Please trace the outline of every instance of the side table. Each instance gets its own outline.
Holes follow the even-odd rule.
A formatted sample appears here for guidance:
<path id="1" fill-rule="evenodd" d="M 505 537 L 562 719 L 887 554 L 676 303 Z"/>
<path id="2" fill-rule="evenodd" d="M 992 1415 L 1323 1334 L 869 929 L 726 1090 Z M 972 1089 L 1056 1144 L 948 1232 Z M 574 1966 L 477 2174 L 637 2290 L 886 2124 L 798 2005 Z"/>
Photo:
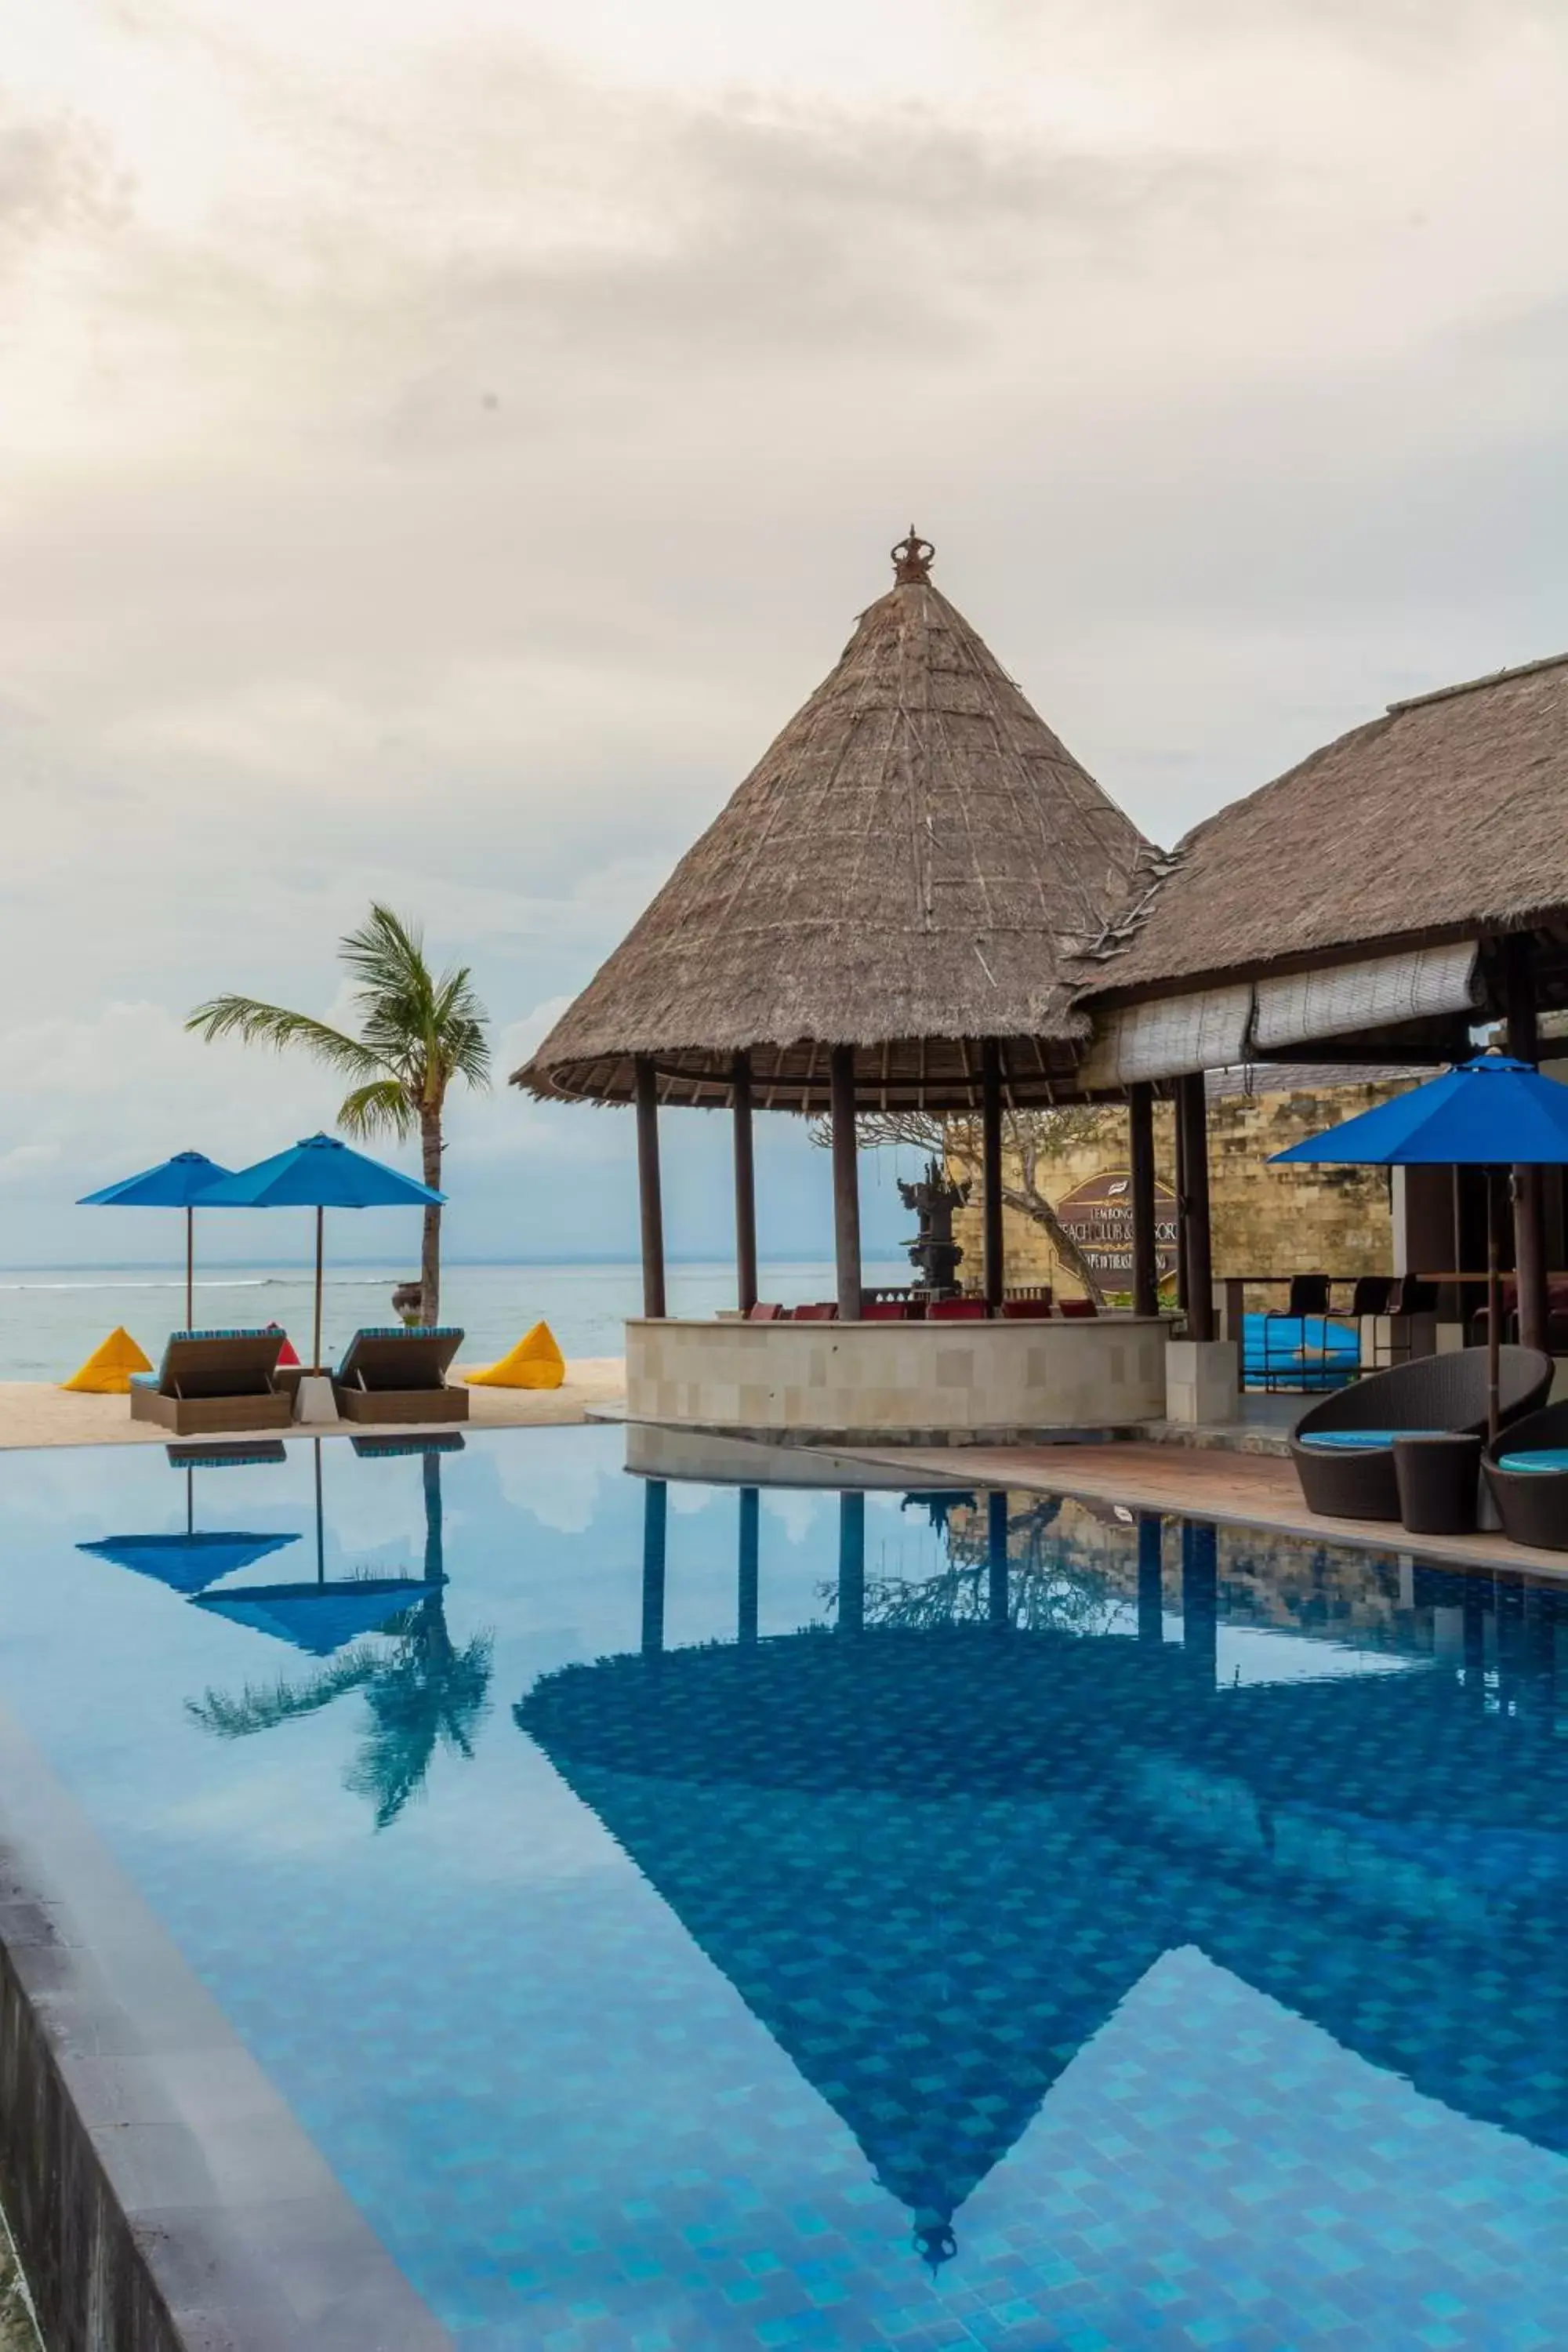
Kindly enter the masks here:
<path id="1" fill-rule="evenodd" d="M 1449 1433 L 1394 1437 L 1393 1449 L 1402 1524 L 1411 1533 L 1461 1534 L 1476 1530 L 1482 1439 L 1472 1433 Z"/>

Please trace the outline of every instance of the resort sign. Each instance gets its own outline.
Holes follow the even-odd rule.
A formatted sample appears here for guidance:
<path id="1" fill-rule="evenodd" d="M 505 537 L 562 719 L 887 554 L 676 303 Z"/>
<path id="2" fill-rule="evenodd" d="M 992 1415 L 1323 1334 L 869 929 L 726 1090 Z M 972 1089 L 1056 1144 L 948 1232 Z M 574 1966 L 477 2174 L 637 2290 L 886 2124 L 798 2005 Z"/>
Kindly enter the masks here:
<path id="1" fill-rule="evenodd" d="M 1097 1276 L 1132 1278 L 1132 1233 L 1131 1177 L 1125 1170 L 1103 1171 L 1069 1192 L 1057 1203 L 1057 1214 Z M 1155 1179 L 1156 1261 L 1162 1280 L 1174 1271 L 1176 1261 L 1176 1198 L 1171 1187 Z"/>

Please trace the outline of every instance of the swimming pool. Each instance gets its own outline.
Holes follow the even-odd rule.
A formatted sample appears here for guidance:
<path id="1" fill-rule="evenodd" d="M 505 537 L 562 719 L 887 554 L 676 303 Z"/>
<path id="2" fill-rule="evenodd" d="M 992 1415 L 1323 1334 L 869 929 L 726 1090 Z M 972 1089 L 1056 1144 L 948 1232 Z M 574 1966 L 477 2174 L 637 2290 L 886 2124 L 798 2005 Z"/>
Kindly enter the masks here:
<path id="1" fill-rule="evenodd" d="M 695 2352 L 702 2347 L 1535 2347 L 1557 2343 L 1568 2228 L 1568 1827 L 1556 1591 L 1035 1499 L 664 1486 L 626 1476 L 616 1431 L 476 1433 L 443 1450 L 295 1444 L 226 1467 L 148 1447 L 0 1458 L 0 1699 L 21 1719 L 421 2295 L 466 2352 Z"/>

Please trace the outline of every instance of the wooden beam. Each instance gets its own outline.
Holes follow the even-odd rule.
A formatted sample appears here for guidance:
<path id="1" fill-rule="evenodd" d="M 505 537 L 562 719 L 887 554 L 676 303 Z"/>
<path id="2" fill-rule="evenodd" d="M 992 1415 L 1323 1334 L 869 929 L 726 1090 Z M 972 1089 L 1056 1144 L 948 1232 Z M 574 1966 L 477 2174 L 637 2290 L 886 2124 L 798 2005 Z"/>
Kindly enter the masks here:
<path id="1" fill-rule="evenodd" d="M 1000 1312 L 1005 1284 L 1005 1249 L 1003 1202 L 1001 1053 L 997 1040 L 986 1039 L 982 1046 L 982 1160 L 984 1285 L 985 1302 L 993 1314 Z"/>
<path id="2" fill-rule="evenodd" d="M 1133 1084 L 1129 1090 L 1129 1154 L 1132 1248 L 1132 1309 L 1139 1316 L 1155 1316 L 1159 1307 L 1152 1087 L 1148 1083 Z"/>
<path id="3" fill-rule="evenodd" d="M 854 1048 L 835 1045 L 830 1055 L 830 1103 L 837 1302 L 840 1321 L 859 1320 L 862 1313 L 862 1286 Z"/>
<path id="4" fill-rule="evenodd" d="M 752 1118 L 752 1077 L 750 1054 L 742 1050 L 734 1056 L 732 1089 L 737 1292 L 739 1310 L 744 1315 L 758 1302 L 758 1279 Z"/>
<path id="5" fill-rule="evenodd" d="M 663 1318 L 667 1312 L 658 1113 L 657 1075 L 652 1058 L 638 1055 L 634 1063 L 644 1306 L 645 1318 Z"/>
<path id="6" fill-rule="evenodd" d="M 1175 1226 L 1175 1284 L 1177 1307 L 1185 1314 L 1190 1299 L 1187 1252 L 1187 1194 L 1184 1124 L 1178 1079 L 1172 1088 L 1174 1171 L 1176 1200 Z"/>
<path id="7" fill-rule="evenodd" d="M 1521 1164 L 1513 1170 L 1513 1210 L 1515 1271 L 1518 1295 L 1520 1344 L 1545 1351 L 1550 1323 L 1543 1177 L 1540 1167 Z M 1508 1050 L 1512 1056 L 1534 1066 L 1540 1060 L 1537 993 L 1532 941 L 1528 935 L 1514 934 L 1502 941 L 1504 990 Z"/>
<path id="8" fill-rule="evenodd" d="M 1215 1336 L 1205 1083 L 1203 1072 L 1185 1075 L 1178 1082 L 1178 1118 L 1182 1127 L 1184 1188 L 1183 1227 L 1184 1232 L 1187 1282 L 1187 1336 L 1199 1341 L 1211 1341 Z"/>

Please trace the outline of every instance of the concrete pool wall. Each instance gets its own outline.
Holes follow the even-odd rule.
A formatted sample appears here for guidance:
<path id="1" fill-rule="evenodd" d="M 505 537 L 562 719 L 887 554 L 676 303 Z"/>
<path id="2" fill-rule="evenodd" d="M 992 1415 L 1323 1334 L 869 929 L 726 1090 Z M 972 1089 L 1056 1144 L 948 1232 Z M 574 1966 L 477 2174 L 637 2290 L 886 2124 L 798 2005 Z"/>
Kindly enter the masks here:
<path id="1" fill-rule="evenodd" d="M 450 2352 L 450 2337 L 422 2302 L 16 1718 L 0 1706 L 0 2191 L 50 2352 Z"/>

